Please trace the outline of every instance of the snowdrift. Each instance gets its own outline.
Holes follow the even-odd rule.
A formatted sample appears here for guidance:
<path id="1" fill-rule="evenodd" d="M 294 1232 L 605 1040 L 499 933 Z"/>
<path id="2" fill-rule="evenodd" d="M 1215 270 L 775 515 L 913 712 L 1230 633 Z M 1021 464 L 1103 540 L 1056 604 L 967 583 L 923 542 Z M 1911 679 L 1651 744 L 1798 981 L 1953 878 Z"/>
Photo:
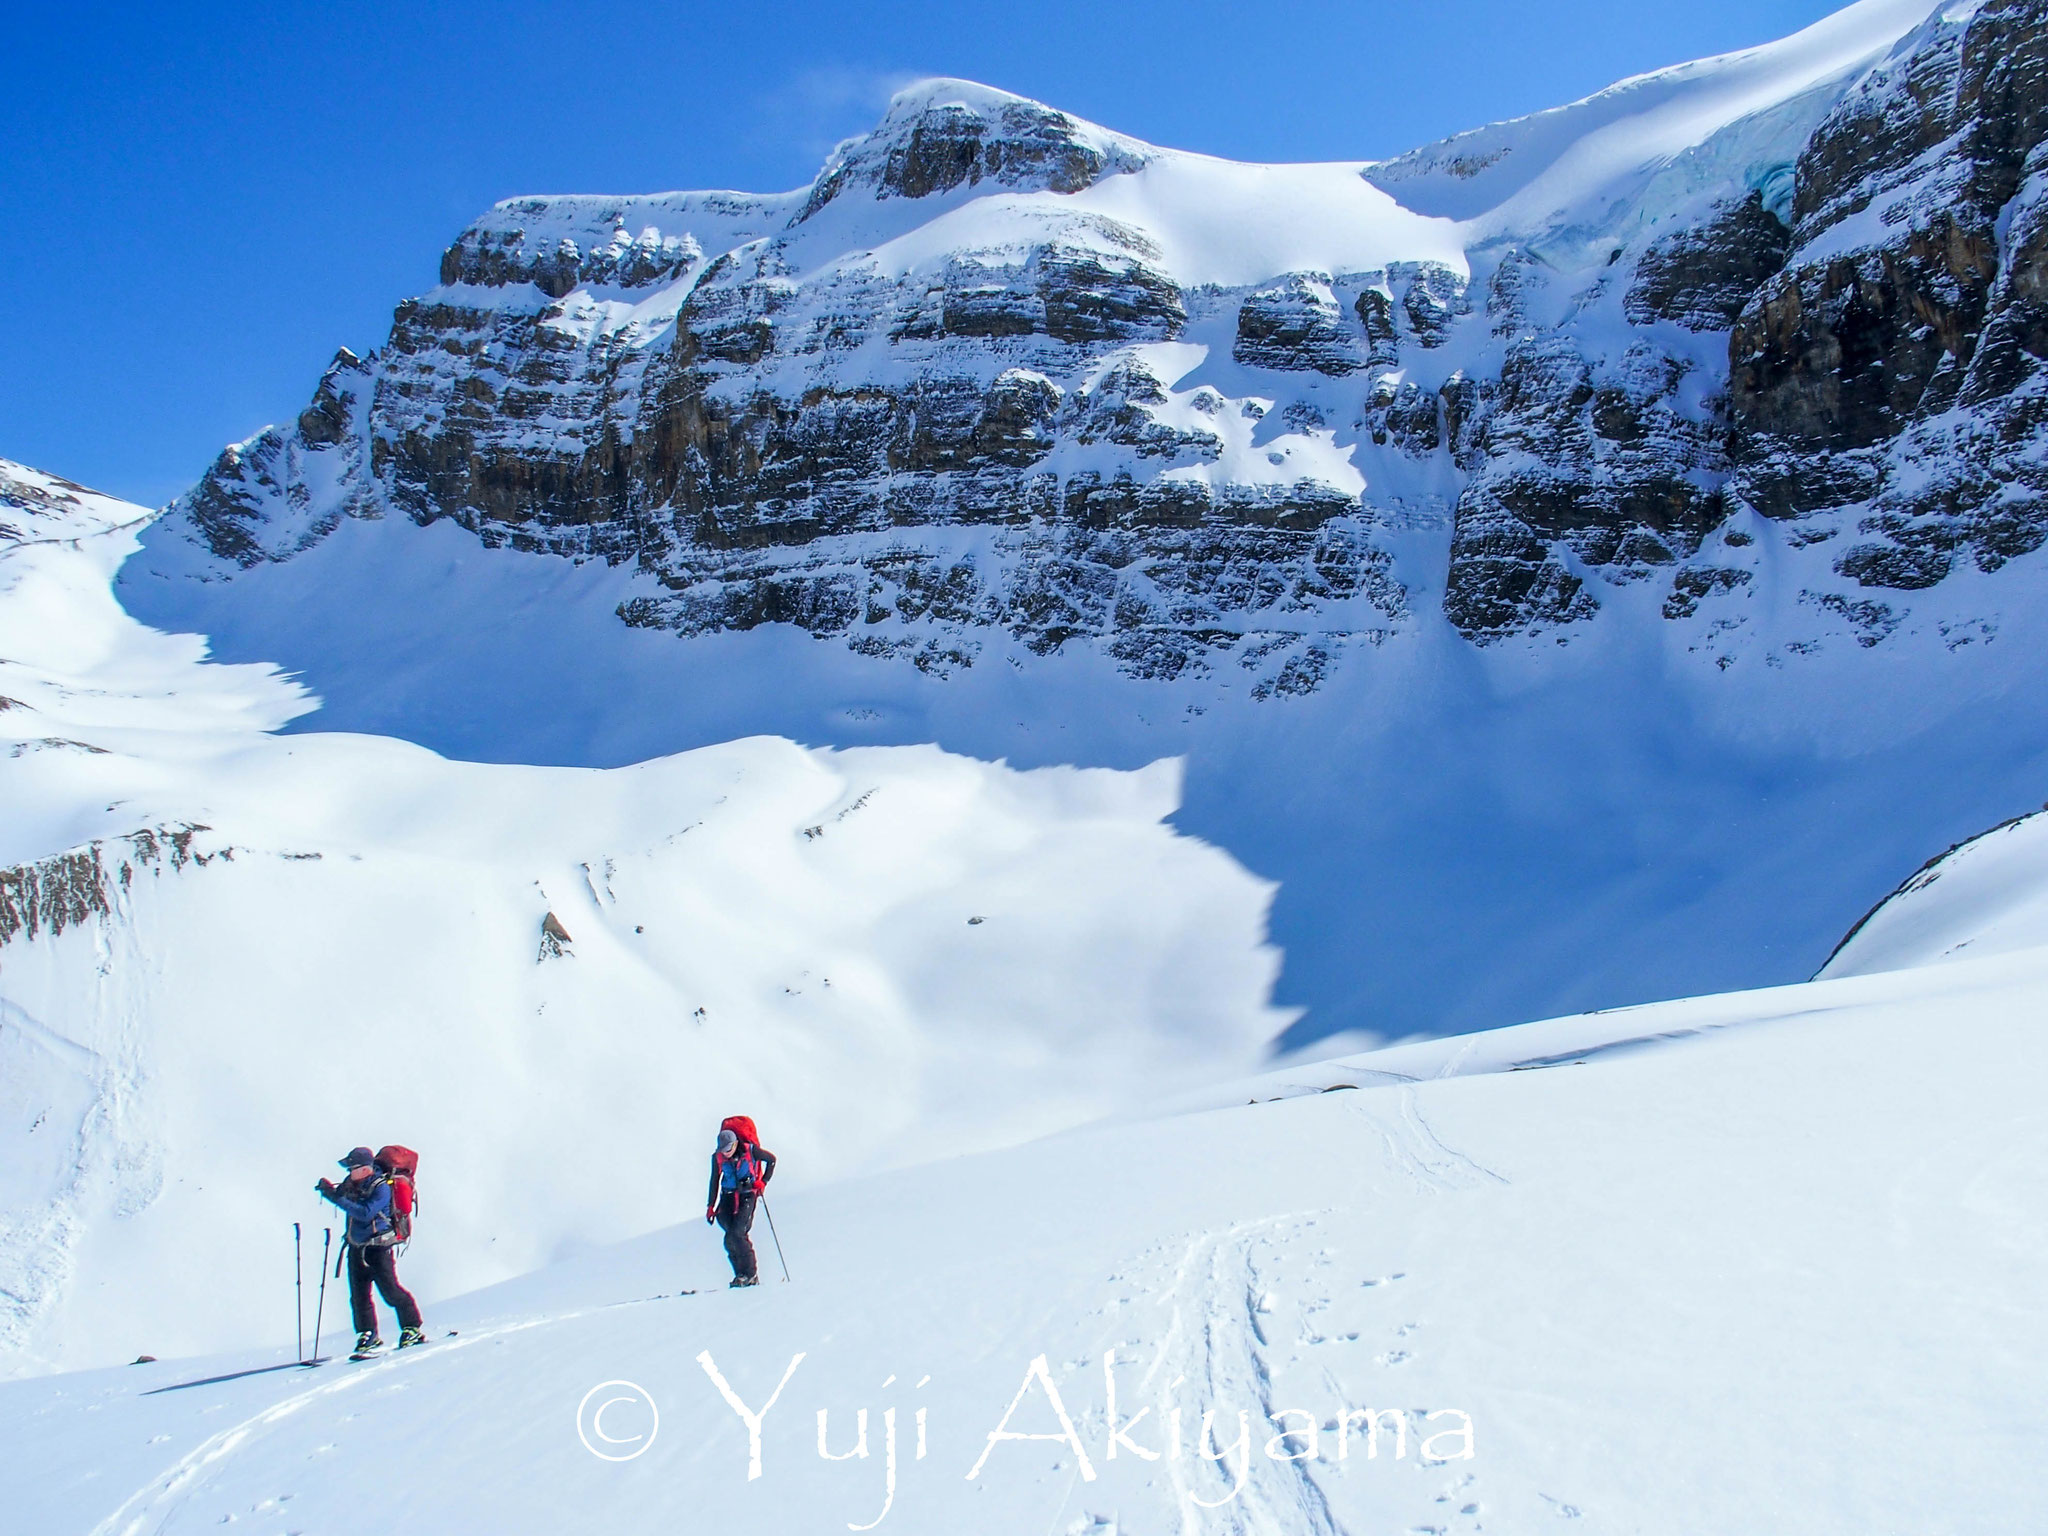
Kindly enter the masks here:
<path id="1" fill-rule="evenodd" d="M 424 1296 L 469 1289 L 696 1210 L 717 1119 L 739 1108 L 758 1116 L 790 1168 L 789 1186 L 1022 1139 L 1099 1116 L 1168 1080 L 1190 1083 L 1251 1067 L 1289 1017 L 1267 1003 L 1279 956 L 1263 942 L 1270 887 L 1165 823 L 1178 799 L 1177 769 L 1014 771 L 925 748 L 812 751 L 764 737 L 607 772 L 462 764 L 388 738 L 268 732 L 312 701 L 269 669 L 202 665 L 198 640 L 145 631 L 114 607 L 106 583 L 144 513 L 7 465 L 0 563 L 0 860 L 0 1360 L 13 1370 L 225 1347 L 273 1302 L 291 1222 L 333 1223 L 310 1186 L 350 1144 L 402 1140 L 422 1149 L 423 1227 L 441 1234 L 406 1266 Z"/>

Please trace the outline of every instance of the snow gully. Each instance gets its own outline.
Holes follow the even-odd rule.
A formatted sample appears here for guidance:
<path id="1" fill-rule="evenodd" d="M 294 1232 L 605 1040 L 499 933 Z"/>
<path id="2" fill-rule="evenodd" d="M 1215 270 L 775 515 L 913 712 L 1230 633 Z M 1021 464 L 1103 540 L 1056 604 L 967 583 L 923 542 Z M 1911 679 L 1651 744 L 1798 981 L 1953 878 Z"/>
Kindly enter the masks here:
<path id="1" fill-rule="evenodd" d="M 1186 1380 L 1176 1378 L 1157 1401 L 1125 1416 L 1119 1406 L 1114 1349 L 1102 1358 L 1104 1396 L 1101 1414 L 1083 1414 L 1081 1423 L 1099 1430 L 1100 1461 L 1178 1462 L 1186 1458 L 1215 1464 L 1221 1493 L 1208 1499 L 1189 1488 L 1184 1497 L 1202 1509 L 1228 1506 L 1245 1490 L 1255 1464 L 1252 1410 L 1205 1406 L 1191 1419 L 1187 1405 L 1173 1399 Z M 1275 1463 L 1349 1462 L 1355 1443 L 1366 1460 L 1378 1460 L 1384 1442 L 1395 1460 L 1408 1458 L 1412 1438 L 1416 1459 L 1427 1464 L 1470 1459 L 1475 1455 L 1474 1421 L 1463 1409 L 1376 1409 L 1342 1405 L 1327 1417 L 1305 1408 L 1261 1409 L 1257 1417 L 1278 1430 L 1265 1441 L 1263 1457 Z M 1102 1474 L 1042 1352 L 1031 1359 L 1018 1386 L 964 1476 L 968 1482 L 980 1478 L 999 1447 L 1009 1442 L 1048 1442 L 1065 1448 L 1082 1482 L 1093 1482 Z M 851 1443 L 836 1439 L 829 1407 L 815 1409 L 817 1456 L 831 1462 L 881 1459 L 884 1492 L 879 1513 L 864 1523 L 847 1522 L 849 1532 L 876 1530 L 894 1507 L 903 1461 L 923 1462 L 930 1453 L 929 1407 L 919 1404 L 912 1411 L 907 1448 L 899 1436 L 898 1406 L 881 1408 L 879 1436 L 871 1437 L 871 1409 L 855 1408 Z M 695 1357 L 710 1382 L 747 1431 L 747 1481 L 764 1476 L 764 1424 L 807 1355 L 796 1352 L 761 1406 L 752 1408 L 706 1349 Z M 1012 1428 L 1020 1420 L 1057 1426 L 1043 1429 Z M 922 1390 L 933 1378 L 925 1374 L 911 1390 Z M 885 1391 L 897 1384 L 893 1374 L 880 1384 Z"/>

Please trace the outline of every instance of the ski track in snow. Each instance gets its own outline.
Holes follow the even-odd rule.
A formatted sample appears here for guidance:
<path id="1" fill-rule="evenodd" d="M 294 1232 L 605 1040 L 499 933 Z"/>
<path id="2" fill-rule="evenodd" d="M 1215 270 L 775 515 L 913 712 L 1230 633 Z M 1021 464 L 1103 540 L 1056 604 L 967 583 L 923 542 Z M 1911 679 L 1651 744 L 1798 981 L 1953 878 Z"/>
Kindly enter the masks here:
<path id="1" fill-rule="evenodd" d="M 1358 1343 L 1358 1332 L 1322 1335 L 1309 1324 L 1339 1302 L 1332 1283 L 1279 1278 L 1304 1265 L 1329 1265 L 1329 1249 L 1305 1255 L 1300 1249 L 1324 1236 L 1326 1212 L 1298 1212 L 1255 1219 L 1187 1238 L 1157 1296 L 1169 1319 L 1149 1365 L 1119 1408 L 1123 1421 L 1138 1407 L 1152 1407 L 1157 1418 L 1170 1403 L 1219 1405 L 1213 1439 L 1205 1440 L 1199 1416 L 1181 1426 L 1182 1457 L 1164 1459 L 1183 1536 L 1345 1536 L 1356 1529 L 1339 1517 L 1321 1478 L 1343 1472 L 1326 1440 L 1336 1422 L 1319 1420 L 1322 1454 L 1302 1460 L 1273 1460 L 1262 1453 L 1268 1438 L 1282 1429 L 1274 1413 L 1311 1406 L 1308 1398 L 1286 1398 L 1275 1381 L 1288 1366 L 1303 1365 L 1343 1411 L 1355 1408 L 1342 1375 L 1329 1363 L 1304 1357 L 1301 1348 Z M 1395 1120 L 1363 1115 L 1385 1142 L 1390 1160 L 1428 1194 L 1465 1192 L 1506 1178 L 1441 1143 L 1409 1102 Z M 1239 1406 L 1250 1414 L 1249 1467 L 1242 1490 L 1231 1499 L 1232 1461 L 1204 1455 L 1236 1441 L 1230 1413 Z M 1413 1358 L 1411 1344 L 1418 1322 L 1388 1323 L 1387 1348 L 1375 1361 L 1381 1371 L 1395 1369 Z M 1301 1317 L 1292 1336 L 1284 1332 L 1291 1316 L 1273 1290 L 1283 1282 Z M 1452 1487 L 1470 1500 L 1478 1480 L 1467 1472 Z M 1378 1499 L 1401 1501 L 1415 1489 L 1375 1488 Z M 1361 1282 L 1374 1291 L 1400 1275 Z M 1392 1517 L 1375 1510 L 1375 1526 Z M 1095 1530 L 1078 1522 L 1070 1529 Z"/>
<path id="2" fill-rule="evenodd" d="M 1391 1115 L 1374 1113 L 1368 1097 L 1374 1090 L 1363 1090 L 1352 1112 L 1375 1129 L 1385 1145 L 1391 1162 L 1403 1170 L 1419 1189 L 1432 1193 L 1469 1190 L 1490 1182 L 1504 1184 L 1510 1182 L 1505 1175 L 1483 1165 L 1439 1139 L 1424 1118 L 1413 1087 L 1404 1085 L 1398 1089 L 1399 1112 Z"/>
<path id="3" fill-rule="evenodd" d="M 204 1489 L 209 1479 L 239 1453 L 254 1446 L 268 1430 L 314 1404 L 384 1378 L 399 1369 L 419 1367 L 432 1357 L 444 1357 L 467 1347 L 537 1328 L 566 1324 L 609 1308 L 587 1308 L 543 1318 L 530 1318 L 449 1339 L 432 1340 L 413 1358 L 397 1352 L 379 1361 L 351 1362 L 336 1360 L 331 1364 L 350 1367 L 337 1376 L 271 1405 L 228 1428 L 215 1434 L 126 1499 L 116 1510 L 91 1529 L 89 1536 L 140 1536 L 168 1529 L 182 1508 Z"/>
<path id="4" fill-rule="evenodd" d="M 1245 1404 L 1263 1426 L 1273 1409 L 1271 1372 L 1263 1354 L 1269 1343 L 1258 1318 L 1263 1289 L 1255 1250 L 1264 1243 L 1296 1234 L 1314 1221 L 1312 1216 L 1295 1214 L 1261 1218 L 1190 1238 L 1179 1257 L 1163 1301 L 1170 1318 L 1152 1365 L 1139 1381 L 1140 1398 L 1162 1388 L 1170 1399 L 1220 1405 Z M 1203 1459 L 1202 1449 L 1232 1442 L 1230 1427 L 1217 1422 L 1214 1439 L 1204 1442 L 1201 1420 L 1182 1426 L 1188 1456 L 1165 1460 L 1184 1536 L 1222 1531 L 1249 1536 L 1344 1536 L 1304 1463 L 1270 1463 L 1247 1447 L 1253 1461 L 1242 1492 L 1225 1504 L 1233 1480 L 1224 1462 Z"/>

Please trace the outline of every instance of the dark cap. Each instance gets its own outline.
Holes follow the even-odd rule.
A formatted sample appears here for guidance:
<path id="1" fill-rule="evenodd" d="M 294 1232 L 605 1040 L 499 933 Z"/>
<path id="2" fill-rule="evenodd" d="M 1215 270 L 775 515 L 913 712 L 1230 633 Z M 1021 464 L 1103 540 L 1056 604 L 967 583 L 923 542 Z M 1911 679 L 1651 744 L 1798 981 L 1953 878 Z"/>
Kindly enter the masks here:
<path id="1" fill-rule="evenodd" d="M 365 1146 L 357 1146 L 338 1161 L 340 1166 L 350 1169 L 362 1166 L 371 1166 L 374 1162 L 374 1155 L 371 1149 Z"/>

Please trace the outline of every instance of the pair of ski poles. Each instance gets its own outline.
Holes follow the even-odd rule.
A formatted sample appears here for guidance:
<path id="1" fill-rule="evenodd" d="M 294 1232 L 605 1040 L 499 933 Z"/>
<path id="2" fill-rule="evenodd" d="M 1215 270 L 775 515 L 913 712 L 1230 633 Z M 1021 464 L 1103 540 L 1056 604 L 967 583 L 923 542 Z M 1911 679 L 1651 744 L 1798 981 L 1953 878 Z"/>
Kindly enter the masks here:
<path id="1" fill-rule="evenodd" d="M 301 1228 L 299 1222 L 293 1222 L 296 1279 L 295 1280 L 296 1317 L 299 1365 L 309 1367 L 323 1363 L 318 1355 L 319 1341 L 324 1315 L 324 1296 L 328 1266 L 326 1261 L 331 1248 L 332 1228 L 323 1228 L 323 1242 L 314 1339 L 314 1356 L 310 1359 L 306 1358 L 303 1328 L 303 1263 L 301 1249 Z"/>
<path id="2" fill-rule="evenodd" d="M 319 1341 L 324 1315 L 324 1295 L 328 1270 L 327 1258 L 331 1248 L 332 1228 L 323 1228 L 323 1246 L 316 1306 L 316 1318 L 314 1340 L 314 1359 L 306 1358 L 303 1324 L 303 1275 L 302 1232 L 300 1223 L 294 1221 L 295 1285 L 297 1356 L 299 1365 L 310 1367 L 322 1363 L 318 1355 Z M 763 1195 L 761 1202 L 762 1210 L 766 1214 L 786 1283 L 791 1278 L 772 1214 Z"/>

